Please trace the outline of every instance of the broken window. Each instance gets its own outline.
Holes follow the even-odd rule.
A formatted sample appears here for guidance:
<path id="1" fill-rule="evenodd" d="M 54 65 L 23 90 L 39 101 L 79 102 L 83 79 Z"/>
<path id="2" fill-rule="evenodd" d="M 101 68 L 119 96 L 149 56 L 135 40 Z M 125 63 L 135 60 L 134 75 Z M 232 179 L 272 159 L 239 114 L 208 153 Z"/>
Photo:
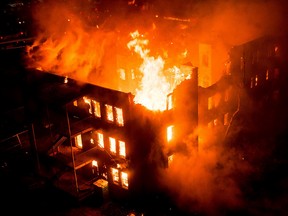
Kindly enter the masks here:
<path id="1" fill-rule="evenodd" d="M 126 157 L 126 155 L 125 142 L 123 141 L 119 141 L 119 156 L 124 157 Z"/>
<path id="2" fill-rule="evenodd" d="M 119 184 L 119 173 L 118 169 L 112 168 L 111 167 L 111 171 L 113 183 L 118 184 Z"/>
<path id="3" fill-rule="evenodd" d="M 128 187 L 128 174 L 125 172 L 121 172 L 121 183 L 122 187 L 127 189 Z"/>
<path id="4" fill-rule="evenodd" d="M 116 119 L 117 124 L 121 126 L 123 126 L 124 125 L 123 112 L 121 108 L 119 108 L 115 107 Z"/>
<path id="5" fill-rule="evenodd" d="M 106 109 L 106 116 L 107 120 L 113 122 L 114 120 L 113 111 L 113 107 L 110 105 L 105 104 L 107 105 L 105 105 Z"/>
<path id="6" fill-rule="evenodd" d="M 101 114 L 100 103 L 94 100 L 92 100 L 92 102 L 94 110 L 94 116 L 100 118 L 101 118 Z"/>
<path id="7" fill-rule="evenodd" d="M 81 133 L 79 136 L 78 134 L 75 138 L 75 146 L 81 149 L 83 148 L 82 139 Z"/>
<path id="8" fill-rule="evenodd" d="M 115 138 L 109 137 L 110 151 L 111 153 L 116 154 L 116 142 Z"/>
<path id="9" fill-rule="evenodd" d="M 168 126 L 167 129 L 167 140 L 168 142 L 172 140 L 173 136 L 173 130 L 174 126 L 172 125 L 170 126 Z"/>

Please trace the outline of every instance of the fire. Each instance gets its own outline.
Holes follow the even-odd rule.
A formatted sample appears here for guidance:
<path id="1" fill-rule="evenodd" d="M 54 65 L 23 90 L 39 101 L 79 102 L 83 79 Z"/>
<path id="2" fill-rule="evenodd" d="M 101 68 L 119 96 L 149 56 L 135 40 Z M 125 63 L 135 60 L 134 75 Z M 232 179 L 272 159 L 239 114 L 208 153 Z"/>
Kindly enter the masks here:
<path id="1" fill-rule="evenodd" d="M 159 55 L 156 59 L 152 56 L 149 56 L 149 50 L 144 48 L 148 44 L 148 40 L 142 38 L 138 31 L 131 33 L 132 40 L 127 45 L 129 49 L 134 49 L 135 52 L 140 55 L 143 60 L 143 62 L 139 69 L 143 73 L 143 77 L 139 89 L 136 89 L 136 94 L 134 100 L 135 103 L 139 103 L 151 110 L 166 110 L 166 98 L 167 94 L 171 91 L 170 85 L 163 74 L 164 61 Z"/>
<path id="2" fill-rule="evenodd" d="M 187 78 L 181 73 L 180 69 L 175 66 L 164 71 L 165 62 L 161 56 L 155 57 L 149 55 L 150 51 L 149 49 L 145 48 L 148 45 L 149 41 L 142 36 L 138 31 L 134 31 L 136 32 L 131 33 L 132 40 L 127 44 L 128 48 L 139 54 L 143 61 L 139 69 L 143 74 L 143 76 L 140 85 L 136 90 L 136 94 L 134 100 L 135 103 L 138 103 L 143 105 L 147 108 L 151 110 L 157 110 L 162 111 L 166 109 L 167 103 L 167 95 L 173 91 L 173 89 L 185 79 Z M 169 74 L 169 76 L 165 75 L 165 72 Z"/>

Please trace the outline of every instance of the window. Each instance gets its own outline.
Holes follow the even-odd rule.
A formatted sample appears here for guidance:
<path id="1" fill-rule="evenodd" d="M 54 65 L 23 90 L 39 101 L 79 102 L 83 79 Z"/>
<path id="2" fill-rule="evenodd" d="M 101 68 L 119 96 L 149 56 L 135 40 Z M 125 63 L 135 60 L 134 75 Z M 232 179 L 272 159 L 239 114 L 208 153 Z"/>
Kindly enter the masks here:
<path id="1" fill-rule="evenodd" d="M 267 68 L 266 73 L 265 79 L 268 80 L 269 78 L 269 70 Z"/>
<path id="2" fill-rule="evenodd" d="M 173 94 L 171 94 L 167 96 L 167 110 L 171 110 L 173 107 L 173 103 L 172 98 L 173 100 L 172 95 Z"/>
<path id="3" fill-rule="evenodd" d="M 85 103 L 89 105 L 89 113 L 92 114 L 92 108 L 91 103 L 91 99 L 87 98 L 89 97 L 84 96 L 83 99 Z"/>
<path id="4" fill-rule="evenodd" d="M 119 173 L 118 169 L 112 168 L 111 167 L 111 171 L 113 183 L 118 184 L 119 184 Z"/>
<path id="5" fill-rule="evenodd" d="M 124 157 L 126 157 L 126 155 L 125 142 L 123 141 L 119 141 L 119 156 Z"/>
<path id="6" fill-rule="evenodd" d="M 92 161 L 92 166 L 94 167 L 98 167 L 98 162 L 95 160 Z"/>
<path id="7" fill-rule="evenodd" d="M 168 126 L 167 129 L 167 140 L 168 142 L 172 140 L 173 136 L 173 130 L 174 126 L 172 125 L 170 126 Z"/>
<path id="8" fill-rule="evenodd" d="M 111 153 L 116 154 L 116 142 L 115 138 L 109 137 L 110 151 Z"/>
<path id="9" fill-rule="evenodd" d="M 127 189 L 128 187 L 128 174 L 125 172 L 121 172 L 121 183 L 122 187 Z"/>
<path id="10" fill-rule="evenodd" d="M 101 118 L 101 114 L 100 103 L 94 100 L 92 100 L 92 102 L 94 110 L 94 116 L 100 118 Z"/>
<path id="11" fill-rule="evenodd" d="M 258 84 L 258 75 L 256 75 L 255 78 L 255 86 L 259 85 Z"/>
<path id="12" fill-rule="evenodd" d="M 74 102 L 73 100 L 73 105 L 77 107 L 78 105 L 78 103 L 76 99 Z"/>
<path id="13" fill-rule="evenodd" d="M 83 148 L 82 141 L 81 133 L 79 136 L 78 134 L 75 138 L 75 146 L 81 149 Z"/>
<path id="14" fill-rule="evenodd" d="M 106 109 L 106 116 L 107 120 L 113 122 L 114 120 L 113 111 L 113 107 L 110 105 L 105 104 L 107 105 L 105 105 Z"/>
<path id="15" fill-rule="evenodd" d="M 104 138 L 103 133 L 97 132 L 97 141 L 98 145 L 100 148 L 104 148 Z"/>
<path id="16" fill-rule="evenodd" d="M 124 125 L 123 112 L 121 108 L 119 108 L 115 107 L 116 119 L 117 124 L 121 126 L 123 126 Z"/>

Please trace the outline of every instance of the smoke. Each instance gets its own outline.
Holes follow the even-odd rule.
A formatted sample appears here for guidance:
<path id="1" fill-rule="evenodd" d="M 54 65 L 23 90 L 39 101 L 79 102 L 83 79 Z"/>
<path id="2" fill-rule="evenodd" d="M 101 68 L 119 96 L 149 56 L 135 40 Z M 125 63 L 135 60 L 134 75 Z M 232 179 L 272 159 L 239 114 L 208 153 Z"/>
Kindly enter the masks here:
<path id="1" fill-rule="evenodd" d="M 91 19 L 92 13 L 84 5 L 78 6 L 76 1 L 66 2 L 49 1 L 38 6 L 34 14 L 35 23 L 34 24 L 37 29 L 36 39 L 33 45 L 27 48 L 27 67 L 34 68 L 64 76 L 68 76 L 77 80 L 88 82 L 104 86 L 108 86 L 112 88 L 114 84 L 111 78 L 116 76 L 115 61 L 113 58 L 116 51 L 115 41 L 117 41 L 116 32 L 100 30 L 97 25 L 88 25 L 88 19 Z M 97 18 L 95 13 L 93 13 L 95 19 Z"/>
<path id="2" fill-rule="evenodd" d="M 231 148 L 224 147 L 223 141 L 219 136 L 217 132 L 206 132 L 199 128 L 205 140 L 200 141 L 198 153 L 189 141 L 185 141 L 188 147 L 188 151 L 184 153 L 179 152 L 175 153 L 172 161 L 168 169 L 162 172 L 161 179 L 163 186 L 168 192 L 179 208 L 192 213 L 198 213 L 206 215 L 225 215 L 229 212 L 237 211 L 243 208 L 245 204 L 244 195 L 242 192 L 241 187 L 244 183 L 245 179 L 253 170 L 249 164 L 239 158 L 239 154 Z M 240 175 L 242 179 L 238 179 Z"/>

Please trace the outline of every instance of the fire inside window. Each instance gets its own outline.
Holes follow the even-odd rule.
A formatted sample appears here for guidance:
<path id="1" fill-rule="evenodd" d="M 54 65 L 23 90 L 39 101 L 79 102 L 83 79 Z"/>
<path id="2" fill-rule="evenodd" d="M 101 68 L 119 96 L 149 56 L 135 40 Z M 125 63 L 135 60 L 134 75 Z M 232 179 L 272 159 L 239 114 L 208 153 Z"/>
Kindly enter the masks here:
<path id="1" fill-rule="evenodd" d="M 173 107 L 173 103 L 172 98 L 173 100 L 172 95 L 173 94 L 171 94 L 167 96 L 167 110 L 171 110 Z"/>
<path id="2" fill-rule="evenodd" d="M 94 116 L 100 118 L 101 118 L 101 116 L 100 103 L 94 100 L 92 100 L 92 102 L 94 110 Z"/>
<path id="3" fill-rule="evenodd" d="M 125 172 L 121 172 L 121 183 L 122 187 L 127 189 L 128 187 L 128 174 Z"/>
<path id="4" fill-rule="evenodd" d="M 119 141 L 119 155 L 122 157 L 126 157 L 126 155 L 125 142 L 123 141 Z"/>
<path id="5" fill-rule="evenodd" d="M 78 134 L 75 138 L 75 146 L 81 149 L 83 148 L 82 141 L 81 133 L 79 136 Z"/>
<path id="6" fill-rule="evenodd" d="M 95 160 L 92 161 L 92 166 L 94 167 L 98 167 L 98 162 Z"/>
<path id="7" fill-rule="evenodd" d="M 105 105 L 106 109 L 106 114 L 107 120 L 113 122 L 114 121 L 113 112 L 113 107 L 110 105 L 105 104 L 107 105 Z"/>
<path id="8" fill-rule="evenodd" d="M 168 142 L 172 140 L 173 136 L 173 132 L 174 126 L 172 125 L 170 126 L 168 126 L 167 129 L 167 140 Z"/>
<path id="9" fill-rule="evenodd" d="M 118 125 L 123 126 L 124 126 L 124 122 L 122 109 L 120 108 L 115 107 L 116 117 L 116 121 Z"/>
<path id="10" fill-rule="evenodd" d="M 113 183 L 118 184 L 119 184 L 119 173 L 118 169 L 112 168 L 111 167 L 111 171 Z"/>
<path id="11" fill-rule="evenodd" d="M 103 133 L 97 132 L 97 141 L 98 145 L 100 148 L 104 148 L 104 138 Z"/>
<path id="12" fill-rule="evenodd" d="M 92 108 L 91 103 L 91 99 L 90 99 L 85 96 L 84 95 L 83 99 L 85 103 L 89 105 L 89 113 L 92 114 Z"/>
<path id="13" fill-rule="evenodd" d="M 109 138 L 110 149 L 111 153 L 117 154 L 116 153 L 116 140 L 114 138 L 110 137 Z"/>

